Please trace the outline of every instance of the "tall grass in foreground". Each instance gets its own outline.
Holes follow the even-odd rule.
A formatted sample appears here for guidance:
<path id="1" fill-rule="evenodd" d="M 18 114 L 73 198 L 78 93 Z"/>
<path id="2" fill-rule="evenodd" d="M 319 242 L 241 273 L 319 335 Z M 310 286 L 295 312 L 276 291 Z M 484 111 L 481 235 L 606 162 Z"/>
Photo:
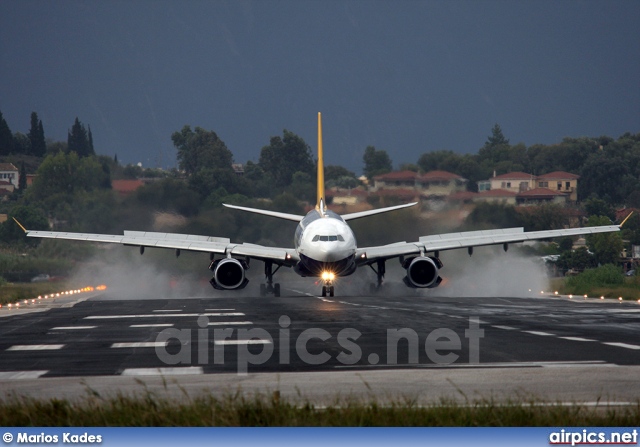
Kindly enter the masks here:
<path id="1" fill-rule="evenodd" d="M 160 398 L 150 393 L 134 397 L 122 396 L 106 399 L 92 397 L 76 402 L 56 399 L 40 401 L 29 398 L 12 397 L 0 403 L 0 426 L 223 426 L 345 426 L 349 427 L 368 426 L 602 426 L 640 426 L 640 403 L 627 407 L 594 407 L 553 405 L 542 405 L 535 402 L 513 402 L 502 405 L 489 400 L 466 406 L 444 401 L 437 405 L 419 406 L 412 402 L 399 401 L 391 404 L 367 403 L 345 400 L 326 407 L 316 407 L 311 402 L 295 403 L 282 399 L 276 391 L 271 396 L 259 395 L 247 397 L 238 394 L 222 398 L 206 395 L 189 400 Z"/>

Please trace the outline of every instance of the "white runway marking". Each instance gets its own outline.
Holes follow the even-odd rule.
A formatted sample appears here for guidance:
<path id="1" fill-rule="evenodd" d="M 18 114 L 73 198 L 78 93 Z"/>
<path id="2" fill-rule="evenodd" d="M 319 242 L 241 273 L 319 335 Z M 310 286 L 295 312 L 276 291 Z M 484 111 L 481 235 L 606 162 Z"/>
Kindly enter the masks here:
<path id="1" fill-rule="evenodd" d="M 517 328 L 512 327 L 508 326 L 498 325 L 493 325 L 490 327 L 506 330 L 517 330 Z"/>
<path id="2" fill-rule="evenodd" d="M 81 330 L 94 329 L 98 327 L 96 326 L 65 326 L 61 327 L 54 327 L 49 330 Z"/>
<path id="3" fill-rule="evenodd" d="M 543 336 L 555 336 L 555 334 L 547 333 L 548 332 L 534 331 L 522 331 L 522 332 L 534 335 Z"/>
<path id="4" fill-rule="evenodd" d="M 179 314 L 181 313 L 173 314 L 139 314 L 117 315 L 104 315 L 88 316 L 83 319 L 115 319 L 138 318 L 147 318 L 170 317 L 194 317 L 196 318 L 202 316 L 214 317 L 229 316 L 244 316 L 244 313 L 236 312 L 230 313 L 191 313 Z"/>
<path id="5" fill-rule="evenodd" d="M 38 370 L 34 371 L 10 371 L 0 372 L 0 380 L 10 380 L 31 379 L 36 379 L 45 374 L 48 373 L 48 370 Z"/>
<path id="6" fill-rule="evenodd" d="M 124 370 L 121 375 L 124 376 L 140 376 L 163 375 L 198 375 L 203 374 L 203 367 L 167 367 L 165 368 L 129 368 Z"/>
<path id="7" fill-rule="evenodd" d="M 603 342 L 603 344 L 611 346 L 619 347 L 636 350 L 640 350 L 640 346 L 623 343 L 611 342 Z"/>
<path id="8" fill-rule="evenodd" d="M 267 344 L 271 344 L 272 341 L 264 339 L 251 339 L 249 340 L 216 340 L 213 342 L 217 345 L 244 345 L 244 344 L 248 345 Z"/>
<path id="9" fill-rule="evenodd" d="M 243 325 L 251 325 L 254 323 L 250 321 L 237 321 L 235 322 L 210 322 L 209 321 L 208 326 L 224 326 Z"/>
<path id="10" fill-rule="evenodd" d="M 161 347 L 166 346 L 168 342 L 167 341 L 163 342 L 133 342 L 113 343 L 110 348 L 136 348 L 157 347 Z"/>
<path id="11" fill-rule="evenodd" d="M 593 342 L 597 341 L 596 340 L 578 337 L 559 337 L 559 338 L 572 341 Z"/>
<path id="12" fill-rule="evenodd" d="M 165 312 L 182 312 L 182 309 L 162 309 L 158 310 L 153 310 L 153 312 L 160 312 L 158 313 Z"/>
<path id="13" fill-rule="evenodd" d="M 205 309 L 205 311 L 211 312 L 216 311 L 214 312 L 231 311 L 235 311 L 235 309 Z"/>
<path id="14" fill-rule="evenodd" d="M 66 345 L 62 344 L 42 344 L 38 345 L 14 345 L 7 349 L 7 351 L 26 351 L 47 350 L 57 350 L 61 349 Z"/>
<path id="15" fill-rule="evenodd" d="M 158 323 L 156 324 L 135 324 L 128 326 L 131 328 L 144 328 L 163 327 L 172 327 L 175 325 L 172 323 Z"/>

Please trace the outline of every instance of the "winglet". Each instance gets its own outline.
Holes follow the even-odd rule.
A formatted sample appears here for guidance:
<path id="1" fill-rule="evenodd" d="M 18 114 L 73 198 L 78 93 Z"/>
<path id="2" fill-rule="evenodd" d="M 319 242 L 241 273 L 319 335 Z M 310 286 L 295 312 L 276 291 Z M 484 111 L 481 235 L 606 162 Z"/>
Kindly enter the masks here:
<path id="1" fill-rule="evenodd" d="M 22 230 L 26 233 L 28 233 L 28 230 L 14 217 L 12 217 L 13 219 Z"/>
<path id="2" fill-rule="evenodd" d="M 621 228 L 631 216 L 633 213 L 633 212 L 632 210 L 629 214 L 622 222 L 619 226 Z"/>
<path id="3" fill-rule="evenodd" d="M 323 154 L 322 137 L 322 131 L 321 114 L 322 113 L 318 112 L 318 150 L 317 173 L 317 200 L 316 209 L 321 213 L 325 213 L 326 199 L 325 195 L 324 172 Z"/>

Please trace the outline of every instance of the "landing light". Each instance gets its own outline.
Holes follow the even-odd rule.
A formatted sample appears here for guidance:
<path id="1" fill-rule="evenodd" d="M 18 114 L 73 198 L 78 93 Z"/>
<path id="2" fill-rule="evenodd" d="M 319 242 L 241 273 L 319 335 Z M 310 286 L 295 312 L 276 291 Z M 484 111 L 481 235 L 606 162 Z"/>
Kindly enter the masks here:
<path id="1" fill-rule="evenodd" d="M 324 271 L 321 276 L 323 280 L 334 280 L 335 278 L 335 277 L 334 273 Z"/>

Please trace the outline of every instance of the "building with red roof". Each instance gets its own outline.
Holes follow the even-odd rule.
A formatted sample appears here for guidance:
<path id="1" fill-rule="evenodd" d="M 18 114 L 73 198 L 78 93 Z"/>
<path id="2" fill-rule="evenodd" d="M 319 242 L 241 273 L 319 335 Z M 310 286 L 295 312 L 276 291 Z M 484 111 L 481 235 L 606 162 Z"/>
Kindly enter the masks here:
<path id="1" fill-rule="evenodd" d="M 541 194 L 547 198 L 542 200 L 552 201 L 564 201 L 577 202 L 577 187 L 579 176 L 575 174 L 562 171 L 556 171 L 550 173 L 536 176 L 536 175 L 520 172 L 512 172 L 500 175 L 494 175 L 491 179 L 478 183 L 489 186 L 491 190 L 499 189 L 511 191 L 519 194 L 538 189 L 551 190 L 562 194 L 566 198 L 560 199 L 558 194 L 554 194 L 553 197 L 546 193 L 538 191 L 536 194 L 525 194 L 521 202 L 525 203 L 529 200 L 534 200 L 533 197 Z"/>
<path id="2" fill-rule="evenodd" d="M 548 188 L 536 188 L 531 190 L 525 191 L 517 194 L 516 199 L 517 203 L 521 205 L 529 205 L 533 204 L 537 205 L 543 203 L 560 203 L 558 204 L 566 203 L 568 195 L 566 193 L 559 191 L 555 191 Z"/>
<path id="3" fill-rule="evenodd" d="M 132 193 L 145 184 L 141 179 L 121 179 L 119 180 L 112 180 L 112 189 L 120 194 L 124 196 Z"/>

